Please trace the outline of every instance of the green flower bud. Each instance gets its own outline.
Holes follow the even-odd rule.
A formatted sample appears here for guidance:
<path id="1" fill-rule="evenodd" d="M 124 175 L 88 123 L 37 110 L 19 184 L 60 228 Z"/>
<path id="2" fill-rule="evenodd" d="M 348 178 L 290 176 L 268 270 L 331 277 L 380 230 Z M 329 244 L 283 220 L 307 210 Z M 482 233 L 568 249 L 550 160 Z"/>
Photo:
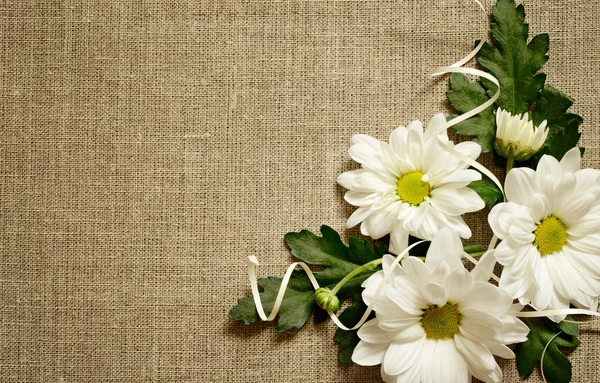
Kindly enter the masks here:
<path id="1" fill-rule="evenodd" d="M 339 300 L 337 296 L 333 295 L 331 290 L 328 288 L 320 288 L 315 291 L 315 300 L 319 307 L 327 311 L 331 311 L 333 312 L 337 310 L 339 306 Z"/>

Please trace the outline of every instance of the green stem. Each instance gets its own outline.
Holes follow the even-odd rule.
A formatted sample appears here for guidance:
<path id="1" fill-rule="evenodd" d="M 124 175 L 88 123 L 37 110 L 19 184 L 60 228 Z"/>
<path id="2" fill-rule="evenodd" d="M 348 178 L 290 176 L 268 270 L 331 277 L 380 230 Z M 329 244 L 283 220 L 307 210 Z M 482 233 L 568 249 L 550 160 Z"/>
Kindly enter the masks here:
<path id="1" fill-rule="evenodd" d="M 335 296 L 340 289 L 353 278 L 357 275 L 367 270 L 371 270 L 375 268 L 383 262 L 383 258 L 379 258 L 358 267 L 354 270 L 348 274 L 341 280 L 337 283 L 335 287 L 331 291 L 331 295 Z M 464 250 L 472 256 L 472 257 L 477 258 L 483 255 L 486 251 L 476 251 L 472 252 L 468 251 L 469 249 Z M 425 260 L 425 257 L 418 256 L 419 259 Z M 481 245 L 475 245 L 478 247 Z"/>
<path id="2" fill-rule="evenodd" d="M 348 282 L 354 277 L 364 271 L 373 269 L 383 262 L 383 258 L 379 258 L 367 263 L 360 266 L 348 274 L 340 281 L 336 285 L 331 291 L 331 295 L 336 295 L 339 290 Z"/>
<path id="3" fill-rule="evenodd" d="M 506 170 L 506 174 L 513 168 L 514 164 L 514 157 L 510 157 L 507 159 Z"/>
<path id="4" fill-rule="evenodd" d="M 479 252 L 467 253 L 470 255 L 474 258 L 476 258 L 481 257 L 484 253 L 485 255 L 485 251 L 481 251 Z"/>

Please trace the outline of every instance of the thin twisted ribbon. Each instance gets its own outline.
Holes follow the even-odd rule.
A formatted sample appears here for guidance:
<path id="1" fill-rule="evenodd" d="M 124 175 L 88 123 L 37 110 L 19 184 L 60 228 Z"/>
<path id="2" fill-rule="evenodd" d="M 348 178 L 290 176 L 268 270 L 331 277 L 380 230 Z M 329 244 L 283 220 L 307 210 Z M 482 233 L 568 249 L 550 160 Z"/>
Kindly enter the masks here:
<path id="1" fill-rule="evenodd" d="M 497 91 L 489 100 L 475 108 L 447 122 L 435 132 L 437 137 L 437 142 L 440 148 L 463 161 L 491 179 L 502 192 L 504 201 L 506 201 L 504 190 L 501 183 L 495 175 L 484 166 L 454 149 L 454 144 L 449 141 L 445 142 L 440 134 L 444 132 L 451 127 L 476 115 L 494 104 L 500 94 L 500 83 L 492 74 L 473 68 L 463 68 L 462 66 L 474 57 L 484 45 L 487 38 L 488 29 L 486 29 L 478 45 L 465 57 L 452 65 L 439 67 L 432 72 L 432 76 L 435 77 L 450 73 L 459 73 L 477 76 L 487 79 L 497 86 Z M 311 283 L 315 290 L 320 287 L 314 275 L 308 266 L 303 262 L 294 262 L 288 268 L 283 278 L 274 305 L 268 317 L 265 312 L 260 297 L 255 269 L 258 264 L 256 256 L 249 256 L 248 261 L 248 269 L 254 302 L 260 317 L 263 321 L 272 321 L 276 316 L 281 306 L 286 289 L 295 268 L 299 266 L 305 271 Z M 557 316 L 573 314 L 580 314 L 600 317 L 600 313 L 594 311 L 582 309 L 539 310 L 532 306 L 537 311 L 527 312 L 508 311 L 506 314 L 518 317 L 536 317 Z M 359 322 L 350 328 L 341 323 L 337 316 L 329 310 L 328 313 L 334 323 L 343 330 L 354 330 L 360 328 L 365 322 L 382 292 L 387 278 L 385 274 L 372 300 Z M 406 254 L 414 247 L 425 241 L 420 241 L 403 250 L 395 259 L 391 267 L 395 267 Z M 488 252 L 495 248 L 498 239 L 494 234 L 488 246 Z M 473 0 L 479 7 L 487 18 L 486 10 L 479 0 Z M 477 261 L 467 253 L 462 254 L 471 262 L 477 266 Z M 585 322 L 577 321 L 567 321 L 577 323 L 583 323 L 594 322 L 600 319 Z M 498 277 L 492 273 L 490 277 L 499 282 Z M 548 346 L 554 338 L 545 346 Z"/>
<path id="2" fill-rule="evenodd" d="M 310 268 L 303 262 L 294 262 L 288 268 L 283 278 L 272 310 L 269 316 L 266 315 L 260 298 L 255 270 L 255 268 L 258 264 L 258 261 L 254 255 L 248 258 L 248 270 L 254 302 L 260 317 L 263 321 L 272 321 L 276 316 L 281 306 L 286 289 L 295 268 L 299 266 L 305 271 L 315 291 L 320 288 L 319 284 Z M 327 311 L 333 322 L 340 328 L 344 330 L 355 330 L 361 327 L 365 323 L 373 309 L 387 281 L 387 275 L 384 269 L 384 276 L 377 289 L 375 294 L 362 317 L 357 324 L 350 328 L 344 325 L 339 319 L 336 314 L 331 311 Z M 420 241 L 411 245 L 405 249 L 396 257 L 391 265 L 390 270 L 398 265 L 401 260 L 411 249 L 426 241 Z"/>

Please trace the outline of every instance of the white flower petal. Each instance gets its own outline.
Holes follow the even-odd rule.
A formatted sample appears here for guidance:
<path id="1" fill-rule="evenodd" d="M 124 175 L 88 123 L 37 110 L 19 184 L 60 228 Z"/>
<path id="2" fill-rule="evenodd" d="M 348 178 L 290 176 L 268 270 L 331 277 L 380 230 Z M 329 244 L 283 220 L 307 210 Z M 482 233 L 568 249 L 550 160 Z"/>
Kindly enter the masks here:
<path id="1" fill-rule="evenodd" d="M 512 298 L 506 293 L 490 283 L 479 281 L 475 281 L 472 285 L 471 293 L 461 299 L 457 299 L 462 309 L 474 309 L 483 311 L 493 315 L 499 316 L 508 311 L 512 303 Z"/>
<path id="2" fill-rule="evenodd" d="M 567 232 L 569 235 L 578 237 L 587 235 L 592 234 L 598 231 L 600 219 L 600 215 L 594 214 L 587 214 L 577 221 L 570 223 L 567 227 Z"/>
<path id="3" fill-rule="evenodd" d="M 377 166 L 380 161 L 380 154 L 378 150 L 367 144 L 360 143 L 351 146 L 348 152 L 351 158 L 355 161 L 361 164 L 371 164 Z"/>
<path id="4" fill-rule="evenodd" d="M 428 383 L 451 382 L 468 382 L 469 377 L 469 373 L 467 365 L 465 361 L 456 348 L 454 341 L 450 340 L 441 340 L 439 341 L 430 341 L 425 343 L 421 356 L 421 383 Z"/>
<path id="5" fill-rule="evenodd" d="M 502 239 L 504 239 L 509 236 L 509 231 L 515 220 L 516 215 L 518 211 L 522 211 L 523 207 L 513 202 L 508 202 L 495 205 L 488 216 L 488 221 L 495 235 Z"/>
<path id="6" fill-rule="evenodd" d="M 520 205 L 526 205 L 530 198 L 534 193 L 539 192 L 539 190 L 535 182 L 536 173 L 532 169 L 526 168 L 514 168 L 506 175 L 505 188 L 505 193 L 508 201 L 516 203 Z"/>
<path id="7" fill-rule="evenodd" d="M 575 223 L 588 213 L 593 204 L 596 203 L 596 197 L 592 194 L 582 194 L 567 202 L 556 210 L 556 214 L 568 227 L 570 223 Z"/>
<path id="8" fill-rule="evenodd" d="M 441 306 L 445 305 L 447 301 L 446 291 L 443 286 L 437 283 L 432 282 L 425 285 L 423 289 L 423 297 L 428 303 L 436 305 Z"/>
<path id="9" fill-rule="evenodd" d="M 576 268 L 579 272 L 595 279 L 600 279 L 600 254 L 591 254 L 579 251 L 579 250 L 568 245 L 563 247 L 562 251 L 565 255 Z"/>
<path id="10" fill-rule="evenodd" d="M 391 319 L 389 320 L 380 318 L 379 324 L 380 328 L 386 331 L 394 332 L 398 332 L 403 331 L 412 326 L 419 323 L 421 318 L 417 316 L 406 316 L 408 317 Z"/>
<path id="11" fill-rule="evenodd" d="M 402 266 L 405 270 L 407 274 L 416 277 L 422 284 L 428 283 L 431 279 L 432 274 L 430 269 L 419 259 L 411 256 L 406 258 L 402 260 Z"/>
<path id="12" fill-rule="evenodd" d="M 387 281 L 391 281 L 395 278 L 406 274 L 402 268 L 398 264 L 394 265 L 395 259 L 396 257 L 389 254 L 385 254 L 382 258 L 382 266 L 384 273 L 387 277 Z"/>
<path id="13" fill-rule="evenodd" d="M 499 287 L 508 293 L 511 297 L 516 299 L 522 297 L 526 294 L 529 289 L 531 285 L 531 281 L 525 278 L 517 279 L 512 278 L 512 268 L 510 265 L 506 265 L 501 273 L 500 278 Z"/>
<path id="14" fill-rule="evenodd" d="M 360 223 L 370 215 L 374 212 L 367 207 L 361 207 L 352 213 L 352 214 L 349 218 L 346 224 L 346 228 L 351 228 L 355 226 Z"/>
<path id="15" fill-rule="evenodd" d="M 367 171 L 363 169 L 359 169 L 357 170 L 350 171 L 342 173 L 338 176 L 337 181 L 340 185 L 347 189 L 353 189 L 352 184 L 357 177 L 366 172 Z"/>
<path id="16" fill-rule="evenodd" d="M 498 331 L 502 329 L 502 321 L 497 317 L 491 314 L 472 308 L 465 309 L 461 309 L 462 319 L 461 323 L 459 327 L 461 333 L 468 337 L 472 340 L 478 342 L 483 342 L 491 340 L 502 342 L 502 338 L 498 335 Z"/>
<path id="17" fill-rule="evenodd" d="M 517 253 L 522 246 L 514 241 L 511 237 L 509 237 L 500 243 L 495 250 L 494 254 L 499 263 L 503 265 L 509 265 L 513 263 Z"/>
<path id="18" fill-rule="evenodd" d="M 442 281 L 443 288 L 446 301 L 457 302 L 462 299 L 469 294 L 472 287 L 472 279 L 470 274 L 466 269 L 462 268 L 456 270 L 444 278 Z M 441 305 L 440 302 L 436 304 Z"/>
<path id="19" fill-rule="evenodd" d="M 567 238 L 567 243 L 573 247 L 583 252 L 594 254 L 600 254 L 600 233 L 595 233 L 580 237 L 576 237 L 572 236 Z"/>
<path id="20" fill-rule="evenodd" d="M 571 264 L 561 252 L 558 252 L 545 257 L 548 272 L 554 286 L 562 296 L 570 300 L 575 299 L 578 294 L 578 290 L 577 286 L 571 282 L 580 278 L 579 274 Z"/>
<path id="21" fill-rule="evenodd" d="M 442 261 L 448 263 L 452 271 L 463 267 L 461 259 L 463 248 L 462 243 L 458 235 L 452 230 L 448 228 L 442 228 L 434 238 L 431 243 L 428 250 L 425 262 L 430 269 L 432 268 Z"/>
<path id="22" fill-rule="evenodd" d="M 418 323 L 413 325 L 401 331 L 395 333 L 392 338 L 394 342 L 413 342 L 425 337 L 425 333 L 422 326 Z"/>
<path id="23" fill-rule="evenodd" d="M 383 343 L 381 344 L 374 344 L 360 341 L 355 348 L 352 355 L 352 361 L 357 364 L 364 366 L 371 366 L 379 364 L 383 362 L 386 352 L 388 348 L 388 344 Z"/>
<path id="24" fill-rule="evenodd" d="M 481 152 L 481 146 L 473 141 L 468 141 L 457 144 L 453 148 L 460 153 L 474 160 L 478 158 Z M 463 161 L 453 156 L 452 155 L 448 168 L 452 170 L 460 170 L 467 169 L 470 165 Z"/>
<path id="25" fill-rule="evenodd" d="M 514 359 L 515 355 L 513 351 L 508 347 L 502 344 L 494 343 L 489 343 L 491 344 L 486 344 L 486 346 L 492 354 L 500 357 L 506 359 Z"/>
<path id="26" fill-rule="evenodd" d="M 427 307 L 427 303 L 422 298 L 419 289 L 412 283 L 408 277 L 404 276 L 399 278 L 395 278 L 401 280 L 401 285 L 397 287 L 394 293 L 390 292 L 386 295 L 403 310 L 409 314 L 418 316 L 422 315 L 422 310 Z"/>
<path id="27" fill-rule="evenodd" d="M 553 156 L 547 155 L 543 155 L 538 163 L 536 171 L 536 182 L 539 189 L 544 189 L 543 183 L 546 182 L 546 177 L 552 180 L 559 180 L 562 179 L 564 173 L 558 161 Z M 553 181 L 553 185 L 557 184 Z"/>
<path id="28" fill-rule="evenodd" d="M 356 177 L 352 183 L 352 190 L 368 193 L 384 193 L 390 190 L 394 190 L 396 186 L 383 179 L 379 175 L 372 172 L 364 172 Z"/>
<path id="29" fill-rule="evenodd" d="M 412 367 L 419 359 L 421 355 L 421 351 L 425 342 L 424 338 L 422 338 L 413 342 L 408 342 L 404 343 L 400 342 L 393 342 L 391 343 L 383 361 L 383 368 L 386 373 L 392 375 L 398 375 Z"/>
<path id="30" fill-rule="evenodd" d="M 379 328 L 379 319 L 375 318 L 363 324 L 360 328 L 357 333 L 360 339 L 368 343 L 379 344 L 384 343 L 389 344 L 391 340 L 387 332 Z"/>
<path id="31" fill-rule="evenodd" d="M 457 348 L 466 360 L 471 368 L 480 371 L 488 373 L 492 372 L 495 368 L 497 364 L 493 356 L 485 345 L 473 341 L 458 334 L 454 338 Z"/>
<path id="32" fill-rule="evenodd" d="M 363 224 L 366 225 L 369 235 L 374 239 L 378 239 L 391 232 L 396 222 L 396 217 L 390 214 L 385 210 L 381 209 L 373 213 L 364 220 Z"/>
<path id="33" fill-rule="evenodd" d="M 433 207 L 448 215 L 460 215 L 469 211 L 469 203 L 462 198 L 461 197 L 456 189 L 437 188 L 431 192 L 431 200 L 430 202 Z M 480 201 L 481 199 L 477 196 Z"/>
<path id="34" fill-rule="evenodd" d="M 465 187 L 469 184 L 474 181 L 481 180 L 481 173 L 473 169 L 466 169 L 452 172 L 445 177 L 435 185 L 437 188 L 442 187 L 452 188 L 453 189 Z"/>
<path id="35" fill-rule="evenodd" d="M 473 190 L 469 188 L 465 187 L 464 188 L 456 189 L 459 195 L 466 204 L 466 212 L 475 212 L 481 210 L 486 206 L 482 198 Z"/>
<path id="36" fill-rule="evenodd" d="M 442 133 L 441 129 L 446 123 L 446 119 L 443 113 L 436 113 L 432 118 L 427 125 L 427 129 L 425 129 L 424 136 L 424 141 L 436 140 L 436 133 L 438 134 Z"/>
<path id="37" fill-rule="evenodd" d="M 479 260 L 478 264 L 476 265 L 470 273 L 473 281 L 478 281 L 487 282 L 492 277 L 496 263 L 495 253 L 494 249 L 486 252 Z"/>
<path id="38" fill-rule="evenodd" d="M 548 198 L 543 194 L 539 193 L 535 193 L 531 196 L 531 200 L 529 204 L 529 208 L 531 212 L 531 217 L 534 222 L 538 222 L 549 215 L 550 215 L 549 208 L 550 206 Z"/>
<path id="39" fill-rule="evenodd" d="M 564 173 L 565 172 L 571 172 L 573 173 L 580 169 L 581 153 L 579 148 L 576 147 L 569 150 L 563 157 L 560 162 L 560 165 Z"/>
<path id="40" fill-rule="evenodd" d="M 390 240 L 389 251 L 395 254 L 400 254 L 408 245 L 408 240 L 409 234 L 408 230 L 406 230 L 401 222 L 397 222 L 394 226 L 390 234 Z"/>
<path id="41" fill-rule="evenodd" d="M 547 265 L 545 259 L 548 257 L 540 257 L 537 267 L 533 267 L 533 271 L 538 288 L 535 294 L 532 298 L 532 302 L 536 308 L 542 310 L 547 308 L 554 293 L 554 286 L 549 276 Z"/>

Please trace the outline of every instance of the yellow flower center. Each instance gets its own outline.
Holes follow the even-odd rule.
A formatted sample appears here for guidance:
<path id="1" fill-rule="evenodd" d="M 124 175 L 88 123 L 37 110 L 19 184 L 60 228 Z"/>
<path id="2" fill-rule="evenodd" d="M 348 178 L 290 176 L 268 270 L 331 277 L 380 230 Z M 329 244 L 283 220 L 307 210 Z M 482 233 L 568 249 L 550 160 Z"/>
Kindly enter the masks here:
<path id="1" fill-rule="evenodd" d="M 428 339 L 437 339 L 435 340 L 452 338 L 459 330 L 458 326 L 459 326 L 461 318 L 460 312 L 457 304 L 447 303 L 444 306 L 440 307 L 436 305 L 430 305 L 428 309 L 423 310 L 421 325 Z"/>
<path id="2" fill-rule="evenodd" d="M 428 182 L 421 181 L 424 173 L 418 171 L 407 173 L 401 176 L 397 183 L 397 194 L 401 200 L 412 205 L 418 205 L 424 201 L 425 197 L 429 196 L 432 188 Z"/>
<path id="3" fill-rule="evenodd" d="M 541 221 L 534 233 L 535 239 L 532 245 L 536 246 L 539 252 L 543 256 L 548 255 L 562 250 L 567 238 L 567 234 L 566 227 L 563 222 L 554 216 L 550 215 Z"/>

